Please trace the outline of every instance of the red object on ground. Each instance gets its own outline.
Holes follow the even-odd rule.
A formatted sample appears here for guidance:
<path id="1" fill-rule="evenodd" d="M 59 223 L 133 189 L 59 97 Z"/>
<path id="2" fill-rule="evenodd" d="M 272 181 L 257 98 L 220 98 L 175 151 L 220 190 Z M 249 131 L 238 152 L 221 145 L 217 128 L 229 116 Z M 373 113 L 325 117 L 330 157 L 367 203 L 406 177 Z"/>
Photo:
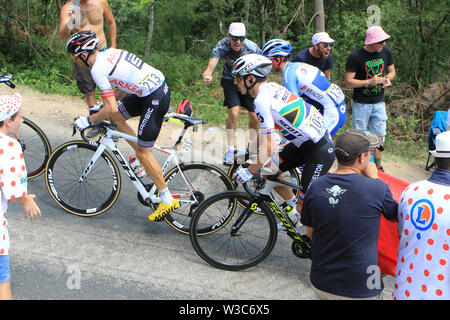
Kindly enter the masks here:
<path id="1" fill-rule="evenodd" d="M 394 276 L 397 262 L 397 256 L 399 241 L 397 222 L 392 222 L 388 220 L 383 215 L 381 216 L 378 245 L 378 264 L 382 273 L 388 274 Z M 409 184 L 409 183 L 379 170 L 378 173 L 380 179 L 389 185 L 393 195 L 393 197 L 398 203 L 401 194 Z"/>

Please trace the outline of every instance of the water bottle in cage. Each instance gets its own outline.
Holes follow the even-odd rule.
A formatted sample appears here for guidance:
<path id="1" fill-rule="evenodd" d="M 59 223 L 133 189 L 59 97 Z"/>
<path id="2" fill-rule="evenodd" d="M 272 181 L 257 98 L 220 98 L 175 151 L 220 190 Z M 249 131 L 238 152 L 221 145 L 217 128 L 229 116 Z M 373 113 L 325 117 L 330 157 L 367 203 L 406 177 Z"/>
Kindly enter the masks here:
<path id="1" fill-rule="evenodd" d="M 138 178 L 142 178 L 145 177 L 146 173 L 144 169 L 137 158 L 132 156 L 130 156 L 129 161 L 130 166 Z"/>

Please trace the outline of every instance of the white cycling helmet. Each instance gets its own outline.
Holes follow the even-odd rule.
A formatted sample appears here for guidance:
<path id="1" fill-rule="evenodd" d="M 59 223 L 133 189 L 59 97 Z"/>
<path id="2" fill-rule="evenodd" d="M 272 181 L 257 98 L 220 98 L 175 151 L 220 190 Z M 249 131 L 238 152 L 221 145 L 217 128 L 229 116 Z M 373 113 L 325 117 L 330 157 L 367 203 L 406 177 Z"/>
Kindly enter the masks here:
<path id="1" fill-rule="evenodd" d="M 285 57 L 289 56 L 292 51 L 292 48 L 289 42 L 281 39 L 274 39 L 270 40 L 263 46 L 261 54 L 269 58 L 281 57 Z"/>
<path id="2" fill-rule="evenodd" d="M 253 75 L 257 77 L 264 78 L 269 74 L 272 68 L 272 61 L 265 57 L 261 55 L 257 54 L 247 54 L 237 59 L 233 65 L 232 72 L 234 75 L 243 76 Z"/>

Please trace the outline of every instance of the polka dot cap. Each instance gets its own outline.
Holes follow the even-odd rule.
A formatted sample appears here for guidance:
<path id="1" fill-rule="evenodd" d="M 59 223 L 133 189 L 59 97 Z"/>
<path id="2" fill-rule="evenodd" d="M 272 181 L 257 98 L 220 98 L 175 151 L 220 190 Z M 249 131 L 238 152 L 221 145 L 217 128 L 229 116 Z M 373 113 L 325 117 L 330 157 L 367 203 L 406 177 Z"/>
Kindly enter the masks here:
<path id="1" fill-rule="evenodd" d="M 11 96 L 5 95 L 1 95 L 0 98 L 0 121 L 3 121 L 7 119 L 13 115 L 19 110 L 22 105 L 22 99 L 21 94 L 17 93 Z"/>

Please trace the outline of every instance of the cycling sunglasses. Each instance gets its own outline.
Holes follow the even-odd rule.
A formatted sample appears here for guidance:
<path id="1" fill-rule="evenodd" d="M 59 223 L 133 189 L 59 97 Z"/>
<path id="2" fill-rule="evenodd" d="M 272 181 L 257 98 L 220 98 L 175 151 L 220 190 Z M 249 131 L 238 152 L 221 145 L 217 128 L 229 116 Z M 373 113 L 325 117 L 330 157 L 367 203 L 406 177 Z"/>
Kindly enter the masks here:
<path id="1" fill-rule="evenodd" d="M 236 36 L 230 35 L 231 39 L 234 41 L 240 40 L 242 42 L 247 38 L 244 36 Z"/>

